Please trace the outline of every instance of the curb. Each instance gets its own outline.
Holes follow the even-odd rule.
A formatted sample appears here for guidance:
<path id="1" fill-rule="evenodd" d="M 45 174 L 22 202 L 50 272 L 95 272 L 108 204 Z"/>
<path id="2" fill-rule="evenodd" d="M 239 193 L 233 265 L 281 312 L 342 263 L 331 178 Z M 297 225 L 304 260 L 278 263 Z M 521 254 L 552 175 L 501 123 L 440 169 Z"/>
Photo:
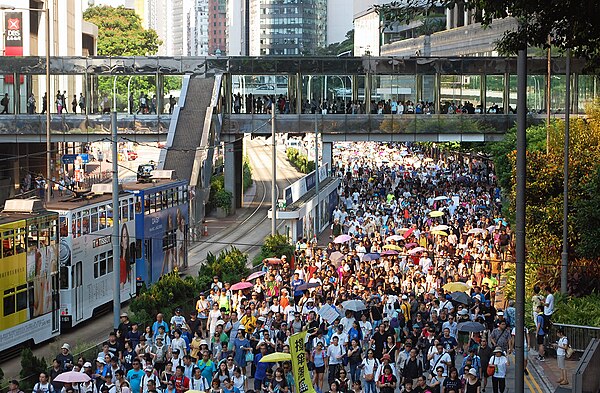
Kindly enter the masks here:
<path id="1" fill-rule="evenodd" d="M 545 392 L 554 393 L 556 389 L 550 380 L 545 374 L 542 367 L 537 360 L 530 358 L 528 364 L 528 369 L 533 372 L 537 375 L 537 379 L 542 383 L 542 387 Z M 529 353 L 537 355 L 537 351 L 531 350 Z"/>

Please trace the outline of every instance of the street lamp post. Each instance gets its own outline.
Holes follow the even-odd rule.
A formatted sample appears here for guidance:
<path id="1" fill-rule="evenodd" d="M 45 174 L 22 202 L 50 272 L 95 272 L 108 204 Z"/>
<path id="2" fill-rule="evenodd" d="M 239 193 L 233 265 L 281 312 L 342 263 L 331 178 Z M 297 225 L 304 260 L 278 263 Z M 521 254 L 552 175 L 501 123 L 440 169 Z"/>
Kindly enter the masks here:
<path id="1" fill-rule="evenodd" d="M 46 177 L 47 190 L 46 191 L 46 201 L 50 201 L 50 191 L 53 186 L 52 182 L 51 143 L 51 132 L 50 123 L 51 119 L 50 112 L 51 104 L 50 93 L 50 23 L 49 0 L 46 0 L 43 9 L 29 8 L 20 8 L 12 6 L 0 5 L 0 10 L 19 10 L 35 12 L 41 12 L 45 13 L 45 30 L 46 40 L 45 44 L 46 78 L 46 147 L 47 150 L 46 155 L 47 166 Z"/>

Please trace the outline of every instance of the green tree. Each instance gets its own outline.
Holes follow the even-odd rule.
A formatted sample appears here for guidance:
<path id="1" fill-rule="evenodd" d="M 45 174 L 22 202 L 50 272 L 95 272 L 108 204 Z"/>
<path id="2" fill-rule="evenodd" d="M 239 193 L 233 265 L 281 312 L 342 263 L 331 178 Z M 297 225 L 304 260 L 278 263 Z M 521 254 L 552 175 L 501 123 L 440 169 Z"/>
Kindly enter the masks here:
<path id="1" fill-rule="evenodd" d="M 48 365 L 44 358 L 39 358 L 34 355 L 33 354 L 30 348 L 24 348 L 21 353 L 21 370 L 19 376 L 21 380 L 20 388 L 24 391 L 31 390 L 37 381 L 39 373 L 48 370 Z"/>
<path id="2" fill-rule="evenodd" d="M 432 13 L 437 7 L 442 6 L 451 9 L 458 5 L 463 5 L 465 9 L 472 11 L 476 21 L 488 26 L 496 19 L 512 16 L 520 20 L 519 28 L 514 31 L 507 31 L 497 43 L 497 49 L 501 52 L 507 54 L 514 54 L 525 43 L 533 47 L 548 47 L 548 36 L 552 37 L 551 44 L 561 49 L 572 48 L 575 56 L 587 59 L 590 67 L 597 68 L 600 63 L 600 25 L 597 19 L 600 12 L 600 2 L 593 0 L 576 1 L 572 0 L 465 0 L 461 1 L 453 0 L 402 0 L 380 5 L 373 5 L 377 12 L 387 21 L 398 21 L 406 24 Z"/>
<path id="3" fill-rule="evenodd" d="M 346 52 L 350 51 L 352 53 L 354 46 L 354 30 L 351 30 L 346 33 L 344 41 L 339 42 L 330 44 L 325 47 L 321 48 L 317 48 L 316 55 L 321 56 L 337 56 Z"/>
<path id="4" fill-rule="evenodd" d="M 261 248 L 261 252 L 254 258 L 253 263 L 254 266 L 259 265 L 265 258 L 269 258 L 274 257 L 279 258 L 283 255 L 285 255 L 289 261 L 294 254 L 294 247 L 290 244 L 288 239 L 285 235 L 277 233 L 278 234 L 267 236 Z"/>
<path id="5" fill-rule="evenodd" d="M 156 54 L 158 48 L 162 43 L 158 38 L 156 31 L 143 28 L 140 17 L 132 9 L 128 9 L 122 6 L 116 8 L 108 6 L 95 6 L 87 9 L 83 14 L 84 20 L 95 24 L 98 28 L 99 33 L 97 47 L 99 56 L 144 56 Z"/>

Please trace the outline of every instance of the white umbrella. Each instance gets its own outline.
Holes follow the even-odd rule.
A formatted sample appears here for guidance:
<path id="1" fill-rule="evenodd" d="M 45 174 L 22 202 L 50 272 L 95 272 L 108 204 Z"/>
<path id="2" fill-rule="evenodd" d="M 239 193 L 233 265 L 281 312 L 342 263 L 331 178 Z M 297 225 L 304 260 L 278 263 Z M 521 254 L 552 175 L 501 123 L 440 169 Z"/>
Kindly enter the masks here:
<path id="1" fill-rule="evenodd" d="M 342 307 L 346 310 L 349 310 L 357 312 L 359 311 L 366 310 L 366 306 L 365 306 L 364 302 L 363 302 L 359 300 L 349 300 L 342 303 Z"/>
<path id="2" fill-rule="evenodd" d="M 386 242 L 387 240 L 388 242 L 394 240 L 392 241 L 397 241 L 404 240 L 404 238 L 400 235 L 391 235 L 386 238 Z"/>
<path id="3" fill-rule="evenodd" d="M 438 225 L 431 228 L 432 231 L 445 231 L 449 229 L 449 226 L 447 225 Z"/>
<path id="4" fill-rule="evenodd" d="M 423 247 L 416 247 L 412 249 L 408 252 L 411 254 L 415 254 L 419 252 L 425 251 L 427 250 Z"/>
<path id="5" fill-rule="evenodd" d="M 434 201 L 441 201 L 450 199 L 449 197 L 445 196 L 441 195 L 443 196 L 438 196 L 434 198 Z"/>
<path id="6" fill-rule="evenodd" d="M 480 234 L 485 232 L 485 230 L 480 228 L 473 228 L 468 231 L 468 234 Z"/>

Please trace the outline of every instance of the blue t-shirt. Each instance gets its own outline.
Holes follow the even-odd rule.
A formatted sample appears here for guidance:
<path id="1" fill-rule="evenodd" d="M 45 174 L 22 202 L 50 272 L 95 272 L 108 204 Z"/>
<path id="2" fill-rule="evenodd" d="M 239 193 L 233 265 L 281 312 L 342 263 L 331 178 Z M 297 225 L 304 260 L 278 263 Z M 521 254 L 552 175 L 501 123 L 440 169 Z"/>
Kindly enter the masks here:
<path id="1" fill-rule="evenodd" d="M 440 344 L 442 344 L 446 350 L 449 350 L 456 347 L 458 344 L 457 340 L 454 337 L 450 336 L 446 338 L 447 337 L 443 336 L 439 339 Z"/>
<path id="2" fill-rule="evenodd" d="M 274 363 L 268 362 L 260 362 L 260 360 L 263 356 L 261 352 L 255 356 L 254 361 L 254 365 L 255 363 L 256 370 L 254 378 L 258 380 L 265 380 L 266 378 L 266 373 L 267 369 L 269 369 L 273 367 Z"/>
<path id="3" fill-rule="evenodd" d="M 202 359 L 198 361 L 197 366 L 201 371 L 201 375 L 205 377 L 207 380 L 210 385 L 212 382 L 213 376 L 214 374 L 217 370 L 216 363 L 211 360 L 209 360 L 205 363 L 203 359 Z"/>
<path id="4" fill-rule="evenodd" d="M 538 334 L 539 335 L 545 335 L 544 326 L 544 316 L 540 314 L 538 314 L 537 317 L 537 323 L 540 327 Z"/>
<path id="5" fill-rule="evenodd" d="M 303 291 L 301 290 L 296 290 L 297 287 L 305 283 L 305 281 L 301 279 L 297 279 L 299 280 L 293 280 L 292 282 L 292 286 L 294 290 L 294 296 L 301 296 L 303 295 Z"/>
<path id="6" fill-rule="evenodd" d="M 132 369 L 127 372 L 127 379 L 130 384 L 131 390 L 132 392 L 136 392 L 140 391 L 141 379 L 144 374 L 144 370 L 136 370 Z"/>

